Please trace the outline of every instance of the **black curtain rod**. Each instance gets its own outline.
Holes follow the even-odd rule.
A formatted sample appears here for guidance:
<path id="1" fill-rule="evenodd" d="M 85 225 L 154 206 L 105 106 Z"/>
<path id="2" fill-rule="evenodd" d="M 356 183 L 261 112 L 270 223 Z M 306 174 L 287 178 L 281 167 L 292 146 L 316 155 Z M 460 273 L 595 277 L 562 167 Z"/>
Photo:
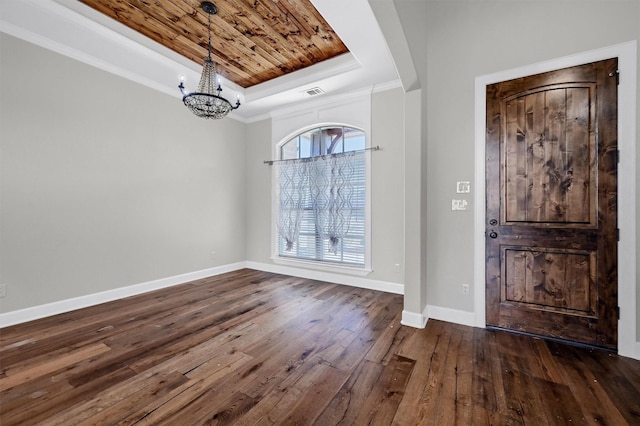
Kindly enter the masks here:
<path id="1" fill-rule="evenodd" d="M 302 158 L 289 159 L 277 160 L 264 160 L 263 163 L 265 164 L 272 165 L 277 162 L 291 161 L 302 160 L 311 160 L 328 156 L 343 154 L 346 154 L 352 152 L 358 153 L 368 151 L 376 151 L 382 149 L 378 146 L 374 146 L 376 147 L 371 147 L 359 150 L 343 152 L 344 153 L 336 153 L 320 155 L 314 157 Z"/>

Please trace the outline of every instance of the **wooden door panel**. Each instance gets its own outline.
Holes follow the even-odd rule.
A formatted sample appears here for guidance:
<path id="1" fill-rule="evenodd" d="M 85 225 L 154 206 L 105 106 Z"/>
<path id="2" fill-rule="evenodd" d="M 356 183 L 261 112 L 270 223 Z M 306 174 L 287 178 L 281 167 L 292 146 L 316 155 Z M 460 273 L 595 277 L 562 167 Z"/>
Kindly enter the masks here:
<path id="1" fill-rule="evenodd" d="M 595 286 L 596 274 L 596 257 L 595 252 L 562 249 L 556 250 L 542 250 L 530 247 L 503 247 L 503 270 L 504 282 L 503 297 L 505 301 L 529 305 L 531 308 L 577 315 L 594 317 L 596 313 L 597 290 Z"/>
<path id="2" fill-rule="evenodd" d="M 591 184 L 594 178 L 595 150 L 595 132 L 590 128 L 594 120 L 591 116 L 595 110 L 595 97 L 591 95 L 594 87 L 565 87 L 549 88 L 539 92 L 519 94 L 504 102 L 506 127 L 505 150 L 504 200 L 506 200 L 504 217 L 506 222 L 541 223 L 582 223 L 595 226 L 596 186 Z"/>
<path id="3" fill-rule="evenodd" d="M 607 60 L 503 82 L 487 86 L 486 185 L 487 325 L 616 349 L 617 343 L 617 58 Z"/>

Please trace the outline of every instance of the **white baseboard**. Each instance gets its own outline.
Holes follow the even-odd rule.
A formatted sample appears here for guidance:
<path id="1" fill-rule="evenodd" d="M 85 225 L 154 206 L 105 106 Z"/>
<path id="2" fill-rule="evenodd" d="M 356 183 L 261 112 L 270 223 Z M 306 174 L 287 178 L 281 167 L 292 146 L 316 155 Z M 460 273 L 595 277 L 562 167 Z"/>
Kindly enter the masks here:
<path id="1" fill-rule="evenodd" d="M 350 276 L 315 270 L 309 270 L 287 266 L 247 261 L 245 266 L 248 268 L 268 272 L 327 282 L 346 285 L 398 294 L 404 294 L 404 284 L 375 280 L 354 276 Z"/>
<path id="2" fill-rule="evenodd" d="M 476 326 L 476 320 L 474 312 L 465 311 L 449 308 L 431 305 L 427 305 L 426 309 L 427 318 L 440 320 L 453 323 L 474 327 Z"/>
<path id="3" fill-rule="evenodd" d="M 407 311 L 403 311 L 401 324 L 417 328 L 424 328 L 429 319 L 435 319 L 462 325 L 476 327 L 475 314 L 476 313 L 432 305 L 427 305 L 421 314 Z"/>
<path id="4" fill-rule="evenodd" d="M 59 314 L 107 302 L 193 281 L 199 279 L 221 274 L 244 268 L 246 262 L 239 262 L 233 264 L 229 264 L 151 281 L 114 289 L 92 294 L 59 301 L 0 314 L 0 328 Z"/>
<path id="5" fill-rule="evenodd" d="M 112 301 L 184 283 L 241 269 L 246 268 L 335 283 L 399 294 L 403 294 L 404 286 L 400 284 L 316 271 L 307 270 L 283 266 L 266 264 L 255 262 L 239 262 L 231 264 L 183 274 L 82 296 L 27 308 L 0 314 L 0 328 L 22 323 Z"/>
<path id="6" fill-rule="evenodd" d="M 403 310 L 402 315 L 401 324 L 412 327 L 421 329 L 425 327 L 428 319 L 425 315 L 420 314 Z"/>

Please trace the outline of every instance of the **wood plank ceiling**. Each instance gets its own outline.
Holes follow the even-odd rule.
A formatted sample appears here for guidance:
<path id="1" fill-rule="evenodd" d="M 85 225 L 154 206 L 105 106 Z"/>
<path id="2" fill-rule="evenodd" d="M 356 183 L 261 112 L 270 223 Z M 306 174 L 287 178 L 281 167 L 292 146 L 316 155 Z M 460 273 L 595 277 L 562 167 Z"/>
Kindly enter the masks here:
<path id="1" fill-rule="evenodd" d="M 226 79 L 246 88 L 304 68 L 347 52 L 346 46 L 309 0 L 220 0 L 214 1 L 219 13 L 211 16 L 212 56 L 217 65 L 218 73 Z M 207 54 L 208 36 L 207 32 L 208 16 L 202 9 L 200 0 L 78 0 L 83 3 L 201 65 Z"/>

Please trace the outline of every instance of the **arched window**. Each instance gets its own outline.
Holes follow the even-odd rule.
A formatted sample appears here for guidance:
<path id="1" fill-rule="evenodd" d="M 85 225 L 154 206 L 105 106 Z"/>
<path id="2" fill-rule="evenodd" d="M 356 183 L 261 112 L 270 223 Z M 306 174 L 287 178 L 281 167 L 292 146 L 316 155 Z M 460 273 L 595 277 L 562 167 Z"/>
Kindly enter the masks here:
<path id="1" fill-rule="evenodd" d="M 276 248 L 278 258 L 319 262 L 359 268 L 367 267 L 368 220 L 367 203 L 368 184 L 367 179 L 366 136 L 364 131 L 352 127 L 333 125 L 309 129 L 278 144 L 280 161 L 274 163 L 277 171 L 276 178 L 278 205 L 277 221 L 278 229 Z"/>

